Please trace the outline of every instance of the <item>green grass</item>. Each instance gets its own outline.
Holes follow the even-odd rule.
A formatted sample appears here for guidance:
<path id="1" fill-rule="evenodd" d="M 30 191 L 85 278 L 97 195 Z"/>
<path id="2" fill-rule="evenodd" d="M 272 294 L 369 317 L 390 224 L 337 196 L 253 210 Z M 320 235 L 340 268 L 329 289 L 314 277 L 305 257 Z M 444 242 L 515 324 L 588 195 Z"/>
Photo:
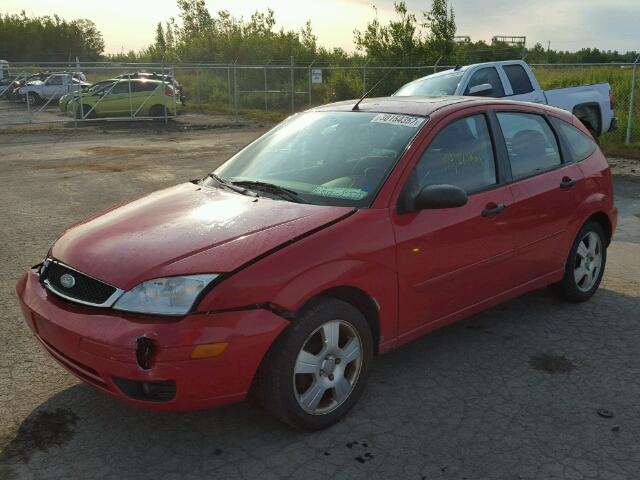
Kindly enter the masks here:
<path id="1" fill-rule="evenodd" d="M 629 117 L 629 103 L 631 91 L 632 69 L 618 66 L 564 67 L 545 66 L 534 68 L 534 72 L 543 89 L 549 89 L 598 83 L 610 83 L 615 101 L 615 114 L 618 120 L 618 127 L 616 131 L 607 133 L 600 139 L 604 148 L 619 148 L 628 151 L 633 151 L 633 148 L 628 148 L 624 145 Z M 631 116 L 632 123 L 631 140 L 640 143 L 640 76 L 636 79 L 634 108 Z"/>

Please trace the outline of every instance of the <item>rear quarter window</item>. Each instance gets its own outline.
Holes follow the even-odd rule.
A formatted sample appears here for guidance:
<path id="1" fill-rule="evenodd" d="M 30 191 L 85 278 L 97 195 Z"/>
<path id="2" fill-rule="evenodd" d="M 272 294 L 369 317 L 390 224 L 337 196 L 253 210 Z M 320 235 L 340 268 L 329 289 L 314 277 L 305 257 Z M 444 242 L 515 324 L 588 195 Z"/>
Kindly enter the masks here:
<path id="1" fill-rule="evenodd" d="M 565 141 L 568 146 L 572 161 L 577 162 L 586 159 L 598 149 L 597 144 L 587 135 L 578 128 L 569 123 L 554 117 L 552 117 L 552 122 L 557 131 Z"/>

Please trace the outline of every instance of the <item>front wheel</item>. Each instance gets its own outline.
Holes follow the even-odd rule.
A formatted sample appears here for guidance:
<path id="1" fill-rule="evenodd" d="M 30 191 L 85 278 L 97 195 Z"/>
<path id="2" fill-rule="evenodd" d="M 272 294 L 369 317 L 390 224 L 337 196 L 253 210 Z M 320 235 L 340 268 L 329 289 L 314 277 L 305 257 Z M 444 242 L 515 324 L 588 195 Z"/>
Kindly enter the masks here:
<path id="1" fill-rule="evenodd" d="M 43 103 L 43 101 L 41 97 L 36 93 L 27 93 L 26 96 L 26 102 L 31 106 L 39 105 L 39 104 Z"/>
<path id="2" fill-rule="evenodd" d="M 599 223 L 590 221 L 584 225 L 576 237 L 565 266 L 565 274 L 562 281 L 552 286 L 553 290 L 566 300 L 577 302 L 583 302 L 591 298 L 598 288 L 602 279 L 606 262 L 606 251 L 605 234 Z"/>
<path id="3" fill-rule="evenodd" d="M 346 415 L 362 394 L 373 356 L 373 338 L 367 321 L 359 311 L 350 304 L 333 298 L 325 298 L 314 302 L 302 311 L 273 346 L 263 361 L 256 380 L 255 392 L 263 405 L 268 411 L 288 424 L 307 430 L 318 430 L 330 426 Z"/>

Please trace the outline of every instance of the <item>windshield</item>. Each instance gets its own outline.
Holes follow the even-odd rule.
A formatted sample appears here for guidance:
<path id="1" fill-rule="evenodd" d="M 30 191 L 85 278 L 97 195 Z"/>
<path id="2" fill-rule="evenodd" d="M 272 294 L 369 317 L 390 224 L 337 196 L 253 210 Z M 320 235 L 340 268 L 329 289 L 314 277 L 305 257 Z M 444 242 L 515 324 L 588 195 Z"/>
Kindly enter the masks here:
<path id="1" fill-rule="evenodd" d="M 385 114 L 366 112 L 308 112 L 288 119 L 234 156 L 215 171 L 216 176 L 228 182 L 256 181 L 269 183 L 292 190 L 297 193 L 301 201 L 317 204 L 365 207 L 369 205 L 380 187 L 406 147 L 426 121 L 424 117 L 395 114 Z M 204 184 L 212 185 L 215 180 L 207 179 Z"/>
<path id="2" fill-rule="evenodd" d="M 463 75 L 463 72 L 455 72 L 455 73 L 425 77 L 407 84 L 400 88 L 394 95 L 397 96 L 443 96 L 454 95 L 458 85 Z"/>

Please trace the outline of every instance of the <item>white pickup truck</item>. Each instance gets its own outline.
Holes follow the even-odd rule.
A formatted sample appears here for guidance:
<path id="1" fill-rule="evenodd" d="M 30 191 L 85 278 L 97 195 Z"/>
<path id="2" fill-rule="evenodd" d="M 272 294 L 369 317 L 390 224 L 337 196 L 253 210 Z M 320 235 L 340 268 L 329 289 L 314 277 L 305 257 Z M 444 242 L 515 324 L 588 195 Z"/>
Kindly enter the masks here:
<path id="1" fill-rule="evenodd" d="M 456 95 L 494 97 L 552 105 L 571 112 L 585 124 L 595 138 L 616 128 L 617 121 L 614 115 L 612 92 L 609 84 L 605 83 L 548 90 L 542 90 L 529 65 L 522 61 L 516 60 L 473 64 L 436 73 L 413 81 L 403 86 L 393 94 L 399 96 L 435 96 Z"/>
<path id="2" fill-rule="evenodd" d="M 29 82 L 19 89 L 19 93 L 29 102 L 35 104 L 44 102 L 51 99 L 55 100 L 72 91 L 78 91 L 91 84 L 84 81 L 85 79 L 84 74 L 77 72 L 72 73 L 56 73 L 49 76 L 43 81 L 38 80 Z"/>

